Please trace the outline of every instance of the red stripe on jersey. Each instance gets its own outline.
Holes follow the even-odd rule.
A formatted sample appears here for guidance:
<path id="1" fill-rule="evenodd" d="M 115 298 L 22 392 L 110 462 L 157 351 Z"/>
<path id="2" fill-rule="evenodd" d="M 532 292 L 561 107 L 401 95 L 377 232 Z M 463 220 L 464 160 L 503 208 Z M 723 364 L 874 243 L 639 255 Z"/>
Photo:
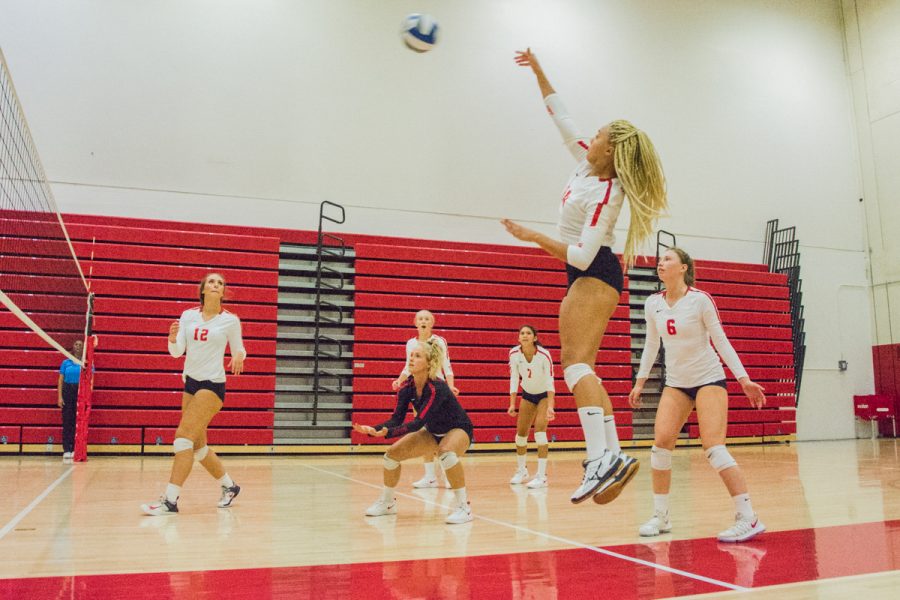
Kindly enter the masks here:
<path id="1" fill-rule="evenodd" d="M 722 321 L 716 304 L 712 296 L 708 293 L 704 291 L 689 286 L 688 289 L 689 292 L 692 291 L 698 292 L 708 297 L 714 308 L 716 312 L 717 317 L 721 323 Z"/>
<path id="2" fill-rule="evenodd" d="M 550 367 L 550 374 L 552 378 L 554 375 L 554 370 L 552 357 L 548 351 L 542 347 L 538 347 L 538 351 L 546 357 L 549 363 Z"/>
<path id="3" fill-rule="evenodd" d="M 579 146 L 586 150 L 588 150 L 588 146 L 584 141 L 580 140 L 578 140 L 577 143 Z"/>
<path id="4" fill-rule="evenodd" d="M 430 380 L 426 385 L 426 390 L 430 390 L 431 394 L 428 401 L 417 416 L 417 418 L 424 420 L 426 418 L 427 414 L 434 402 L 436 391 L 433 384 Z M 423 390 L 423 394 L 426 392 Z"/>
<path id="5" fill-rule="evenodd" d="M 599 203 L 592 218 L 590 226 L 596 226 L 600 215 L 604 206 L 608 203 L 611 193 L 611 180 L 607 180 L 607 189 L 603 201 Z"/>
<path id="6" fill-rule="evenodd" d="M 562 198 L 562 203 L 564 206 L 571 193 L 571 189 L 567 187 Z"/>
<path id="7" fill-rule="evenodd" d="M 516 346 L 512 348 L 511 348 L 509 352 L 510 357 L 511 356 L 515 353 L 519 352 L 520 350 L 520 346 Z"/>
<path id="8" fill-rule="evenodd" d="M 549 115 L 553 116 L 555 114 L 552 109 L 549 105 L 545 105 Z"/>

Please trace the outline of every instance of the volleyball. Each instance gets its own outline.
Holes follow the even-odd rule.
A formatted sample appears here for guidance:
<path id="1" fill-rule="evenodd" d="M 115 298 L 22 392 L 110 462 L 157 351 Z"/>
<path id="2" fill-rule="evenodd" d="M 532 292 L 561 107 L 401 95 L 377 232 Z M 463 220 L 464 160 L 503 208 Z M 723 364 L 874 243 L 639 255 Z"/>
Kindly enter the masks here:
<path id="1" fill-rule="evenodd" d="M 433 48 L 437 41 L 438 25 L 435 19 L 431 15 L 413 13 L 404 18 L 401 29 L 401 37 L 405 44 L 411 49 L 417 52 L 426 52 Z"/>

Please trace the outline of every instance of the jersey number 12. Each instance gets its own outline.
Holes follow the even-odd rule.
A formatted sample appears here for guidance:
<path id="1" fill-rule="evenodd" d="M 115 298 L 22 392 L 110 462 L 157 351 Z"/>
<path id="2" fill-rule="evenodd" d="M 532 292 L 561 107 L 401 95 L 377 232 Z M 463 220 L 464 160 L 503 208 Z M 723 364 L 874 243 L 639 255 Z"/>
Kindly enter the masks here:
<path id="1" fill-rule="evenodd" d="M 209 330 L 204 328 L 205 329 L 196 328 L 194 334 L 194 341 L 207 341 L 208 335 Z"/>

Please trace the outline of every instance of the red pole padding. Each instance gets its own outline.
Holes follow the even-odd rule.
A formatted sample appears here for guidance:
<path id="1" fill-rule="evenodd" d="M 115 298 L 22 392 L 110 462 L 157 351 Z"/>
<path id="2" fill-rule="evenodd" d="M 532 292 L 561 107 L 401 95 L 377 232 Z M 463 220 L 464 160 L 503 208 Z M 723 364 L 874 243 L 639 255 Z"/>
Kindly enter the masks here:
<path id="1" fill-rule="evenodd" d="M 98 339 L 95 335 L 85 339 L 85 356 L 83 366 L 81 370 L 77 400 L 76 419 L 76 428 L 74 462 L 83 462 L 87 460 L 87 443 L 93 386 L 94 362 L 94 347 L 98 344 Z"/>

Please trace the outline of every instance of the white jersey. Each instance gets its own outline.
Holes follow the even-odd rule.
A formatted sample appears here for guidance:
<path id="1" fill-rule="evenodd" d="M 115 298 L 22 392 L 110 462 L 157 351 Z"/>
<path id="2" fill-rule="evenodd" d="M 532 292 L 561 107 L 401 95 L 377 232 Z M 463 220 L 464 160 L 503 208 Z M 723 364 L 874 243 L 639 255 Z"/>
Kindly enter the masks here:
<path id="1" fill-rule="evenodd" d="M 650 295 L 645 302 L 645 318 L 647 326 L 646 343 L 642 355 L 637 379 L 648 377 L 659 350 L 661 338 L 665 347 L 666 385 L 671 387 L 692 388 L 725 379 L 724 370 L 716 352 L 722 357 L 736 378 L 746 377 L 747 373 L 725 334 L 713 299 L 705 292 L 689 286 L 687 293 L 671 307 L 667 304 L 665 291 Z M 710 345 L 710 339 L 715 347 Z"/>
<path id="2" fill-rule="evenodd" d="M 554 393 L 554 382 L 553 363 L 551 355 L 545 348 L 538 346 L 532 359 L 529 363 L 520 346 L 516 345 L 509 352 L 510 382 L 510 395 L 517 393 L 520 380 L 523 391 L 532 394 L 541 394 L 545 392 Z"/>
<path id="3" fill-rule="evenodd" d="M 226 344 L 229 344 L 231 356 L 247 355 L 243 345 L 240 320 L 236 315 L 224 310 L 208 321 L 203 320 L 200 307 L 184 310 L 179 320 L 180 327 L 175 343 L 168 343 L 169 354 L 177 358 L 186 353 L 183 375 L 200 381 L 207 380 L 218 383 L 225 382 L 224 356 Z"/>
<path id="4" fill-rule="evenodd" d="M 443 352 L 443 362 L 441 370 L 438 371 L 437 376 L 444 381 L 448 377 L 453 376 L 453 373 L 449 356 L 449 352 L 446 340 L 440 336 L 433 334 L 426 341 L 434 343 L 440 346 Z M 418 337 L 413 337 L 406 344 L 406 360 L 419 343 Z M 404 367 L 400 376 L 404 378 L 409 376 L 408 363 L 404 363 Z"/>
<path id="5" fill-rule="evenodd" d="M 545 106 L 559 130 L 566 146 L 578 162 L 567 183 L 563 193 L 559 213 L 558 228 L 563 242 L 568 245 L 566 262 L 578 269 L 586 271 L 602 246 L 612 247 L 615 241 L 614 228 L 624 201 L 625 195 L 618 178 L 603 179 L 590 175 L 591 165 L 585 160 L 590 139 L 580 134 L 559 97 L 555 93 L 545 97 Z"/>

